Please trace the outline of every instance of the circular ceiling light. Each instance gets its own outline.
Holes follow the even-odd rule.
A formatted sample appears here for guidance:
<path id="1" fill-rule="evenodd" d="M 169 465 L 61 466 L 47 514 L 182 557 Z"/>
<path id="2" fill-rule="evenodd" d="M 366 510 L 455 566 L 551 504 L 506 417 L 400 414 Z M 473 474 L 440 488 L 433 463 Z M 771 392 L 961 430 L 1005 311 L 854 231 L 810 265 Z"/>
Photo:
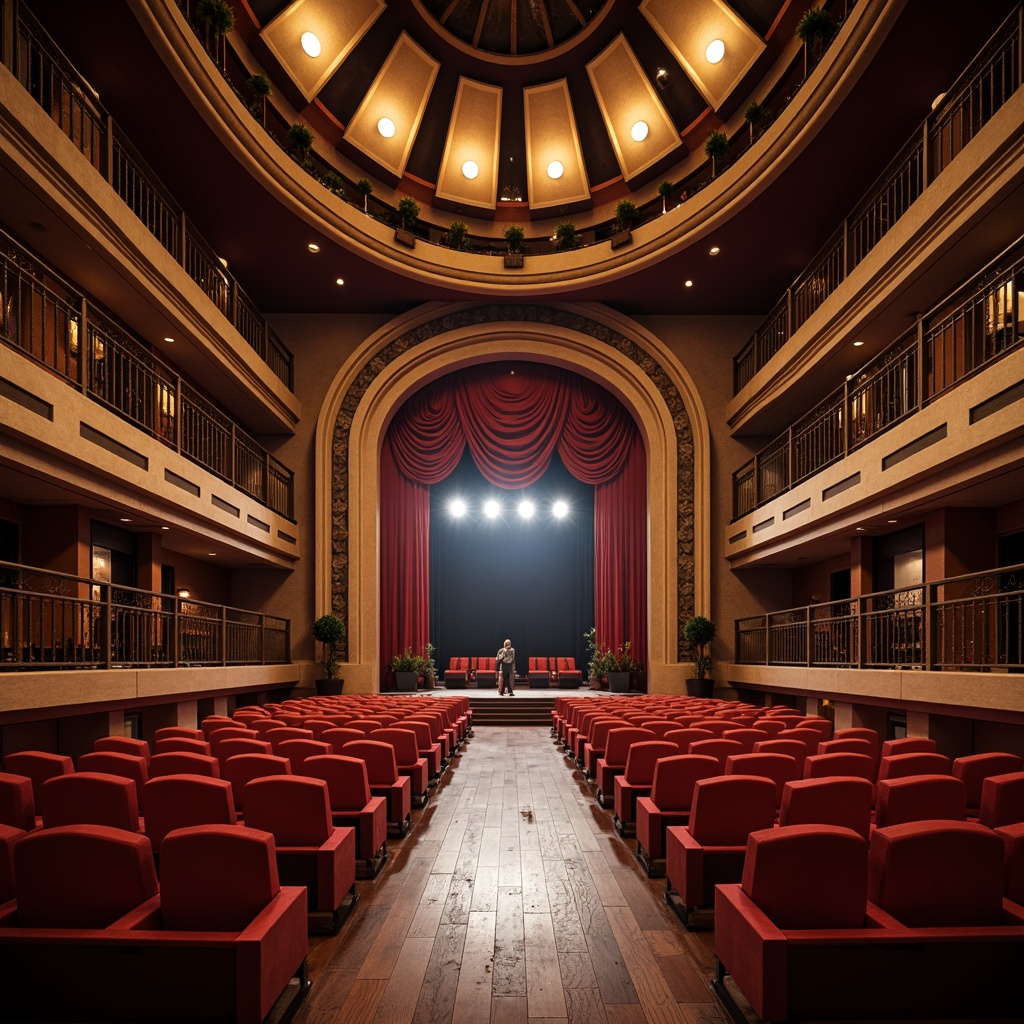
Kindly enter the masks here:
<path id="1" fill-rule="evenodd" d="M 684 281 L 684 286 L 687 288 L 691 288 L 693 285 L 693 281 L 689 279 L 688 279 Z"/>
<path id="2" fill-rule="evenodd" d="M 377 126 L 379 134 L 384 138 L 389 139 L 395 136 L 396 132 L 396 127 L 394 121 L 387 117 L 381 117 L 378 122 Z"/>
<path id="3" fill-rule="evenodd" d="M 307 31 L 300 36 L 300 43 L 303 50 L 309 57 L 316 58 L 320 56 L 322 51 L 321 42 L 315 33 Z"/>
<path id="4" fill-rule="evenodd" d="M 712 246 L 709 250 L 709 255 L 716 255 L 720 253 L 720 247 L 716 246 Z"/>
<path id="5" fill-rule="evenodd" d="M 854 342 L 853 343 L 853 347 L 862 347 L 864 344 L 864 342 L 859 340 Z"/>
<path id="6" fill-rule="evenodd" d="M 564 170 L 563 164 L 559 161 L 555 160 L 550 162 L 547 168 L 547 174 L 550 179 L 556 180 L 562 177 Z"/>
<path id="7" fill-rule="evenodd" d="M 643 141 L 647 138 L 649 131 L 649 126 L 644 120 L 639 120 L 633 124 L 631 131 L 631 136 L 634 141 L 639 143 Z"/>
<path id="8" fill-rule="evenodd" d="M 171 337 L 168 336 L 163 339 L 166 343 L 174 343 L 175 338 Z"/>
<path id="9" fill-rule="evenodd" d="M 462 166 L 462 172 L 464 177 L 471 180 L 477 178 L 479 172 L 479 168 L 477 163 L 471 160 L 466 160 Z"/>
<path id="10" fill-rule="evenodd" d="M 336 280 L 336 285 L 341 286 L 343 286 L 345 282 L 343 278 L 339 277 Z"/>
<path id="11" fill-rule="evenodd" d="M 318 253 L 320 250 L 320 246 L 316 243 L 308 243 L 307 248 L 310 253 Z"/>
<path id="12" fill-rule="evenodd" d="M 713 64 L 717 64 L 723 59 L 725 52 L 725 43 L 720 39 L 714 39 L 708 45 L 705 56 L 709 63 Z"/>

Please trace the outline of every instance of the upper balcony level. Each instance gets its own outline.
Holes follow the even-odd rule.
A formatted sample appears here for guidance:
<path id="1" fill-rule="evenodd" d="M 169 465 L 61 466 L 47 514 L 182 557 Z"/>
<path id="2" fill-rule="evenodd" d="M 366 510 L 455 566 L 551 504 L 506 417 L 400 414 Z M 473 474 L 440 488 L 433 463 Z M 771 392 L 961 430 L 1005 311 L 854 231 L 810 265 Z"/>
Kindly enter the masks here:
<path id="1" fill-rule="evenodd" d="M 89 281 L 90 292 L 141 336 L 176 341 L 175 361 L 195 379 L 200 379 L 219 402 L 262 433 L 292 432 L 301 410 L 293 392 L 293 357 L 226 267 L 98 101 L 87 82 L 74 69 L 23 4 L 5 2 L 0 13 L 0 107 L 6 144 L 0 156 L 0 216 L 64 275 Z M 107 254 L 104 260 L 95 259 L 96 250 Z"/>
<path id="2" fill-rule="evenodd" d="M 1016 238 L 1024 203 L 1021 67 L 1021 7 L 1017 8 L 947 92 L 937 97 L 931 112 L 787 291 L 734 360 L 735 397 L 727 409 L 728 422 L 736 434 L 763 435 L 783 427 L 794 402 L 812 405 L 834 379 L 853 373 L 897 331 L 963 277 L 963 266 L 980 263 Z"/>

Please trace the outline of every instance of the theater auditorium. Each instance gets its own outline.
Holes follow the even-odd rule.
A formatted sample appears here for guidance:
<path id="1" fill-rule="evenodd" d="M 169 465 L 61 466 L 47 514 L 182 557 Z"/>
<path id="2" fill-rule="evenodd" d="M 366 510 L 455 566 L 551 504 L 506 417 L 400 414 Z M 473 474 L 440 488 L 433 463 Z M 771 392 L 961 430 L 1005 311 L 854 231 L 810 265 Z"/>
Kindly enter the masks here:
<path id="1" fill-rule="evenodd" d="M 710 1024 L 797 1021 L 1024 1021 L 1024 7 L 1004 0 L 291 0 L 0 0 L 0 1021 L 285 1024 Z"/>

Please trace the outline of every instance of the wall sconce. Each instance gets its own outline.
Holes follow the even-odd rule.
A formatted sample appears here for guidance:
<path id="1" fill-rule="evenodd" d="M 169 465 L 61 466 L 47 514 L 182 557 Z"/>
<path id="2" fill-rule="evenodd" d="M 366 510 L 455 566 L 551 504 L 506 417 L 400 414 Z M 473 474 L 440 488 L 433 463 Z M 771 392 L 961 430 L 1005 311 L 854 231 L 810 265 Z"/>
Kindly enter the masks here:
<path id="1" fill-rule="evenodd" d="M 192 593 L 187 589 L 178 589 L 177 592 L 177 596 L 179 599 L 186 600 L 190 598 Z"/>

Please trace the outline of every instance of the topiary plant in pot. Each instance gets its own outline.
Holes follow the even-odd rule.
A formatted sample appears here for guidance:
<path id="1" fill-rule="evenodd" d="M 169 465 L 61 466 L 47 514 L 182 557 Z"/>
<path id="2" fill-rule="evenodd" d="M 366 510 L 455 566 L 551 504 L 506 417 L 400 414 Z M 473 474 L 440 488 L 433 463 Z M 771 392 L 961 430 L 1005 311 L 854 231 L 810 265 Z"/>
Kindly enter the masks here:
<path id="1" fill-rule="evenodd" d="M 566 221 L 559 223 L 555 229 L 553 238 L 556 244 L 557 250 L 561 252 L 569 251 L 578 247 L 580 241 L 578 231 L 575 223 Z"/>
<path id="2" fill-rule="evenodd" d="M 686 680 L 688 693 L 693 696 L 710 696 L 713 691 L 714 679 L 708 678 L 713 664 L 708 648 L 716 636 L 716 628 L 713 622 L 704 616 L 692 616 L 683 625 L 683 639 L 694 653 L 695 678 Z"/>
<path id="3" fill-rule="evenodd" d="M 458 220 L 454 220 L 450 223 L 447 235 L 447 244 L 449 248 L 456 250 L 462 251 L 466 250 L 468 243 L 468 226 L 463 222 Z"/>
<path id="4" fill-rule="evenodd" d="M 395 232 L 395 240 L 411 248 L 415 248 L 416 240 L 413 230 L 416 224 L 420 210 L 419 204 L 410 197 L 406 196 L 399 200 L 396 208 L 398 223 Z"/>
<path id="5" fill-rule="evenodd" d="M 805 78 L 808 72 L 809 64 L 817 64 L 828 45 L 839 31 L 839 21 L 831 12 L 820 7 L 811 7 L 806 10 L 797 23 L 795 35 L 805 43 Z"/>
<path id="6" fill-rule="evenodd" d="M 247 89 L 253 101 L 250 105 L 249 110 L 261 125 L 265 123 L 266 101 L 271 94 L 271 84 L 269 78 L 264 73 L 255 73 L 246 82 Z"/>
<path id="7" fill-rule="evenodd" d="M 616 205 L 614 226 L 616 232 L 611 239 L 611 248 L 615 249 L 632 241 L 631 230 L 640 217 L 640 210 L 632 199 L 624 198 Z"/>
<path id="8" fill-rule="evenodd" d="M 750 145 L 753 145 L 755 128 L 763 123 L 767 120 L 769 113 L 768 107 L 761 103 L 755 100 L 750 103 L 744 111 L 744 118 L 749 128 Z"/>
<path id="9" fill-rule="evenodd" d="M 657 187 L 657 193 L 662 201 L 662 214 L 667 214 L 667 202 L 673 188 L 672 183 L 666 179 L 660 182 Z"/>
<path id="10" fill-rule="evenodd" d="M 729 146 L 728 138 L 724 132 L 715 129 L 709 135 L 704 148 L 705 155 L 712 160 L 712 177 L 716 176 L 718 165 L 727 154 Z"/>
<path id="11" fill-rule="evenodd" d="M 321 644 L 321 659 L 319 663 L 326 677 L 315 680 L 317 692 L 326 695 L 341 694 L 345 680 L 337 678 L 338 665 L 337 658 L 337 646 L 345 641 L 347 631 L 344 622 L 333 614 L 326 614 L 313 621 L 312 634 L 315 640 Z"/>
<path id="12" fill-rule="evenodd" d="M 521 268 L 524 264 L 523 246 L 525 238 L 525 231 L 520 225 L 509 225 L 504 232 L 504 236 L 507 246 L 507 251 L 504 257 L 504 267 L 509 268 Z"/>
<path id="13" fill-rule="evenodd" d="M 373 184 L 366 178 L 362 178 L 357 181 L 355 185 L 356 192 L 362 197 L 363 203 L 363 212 L 368 213 L 368 197 L 373 193 Z"/>

